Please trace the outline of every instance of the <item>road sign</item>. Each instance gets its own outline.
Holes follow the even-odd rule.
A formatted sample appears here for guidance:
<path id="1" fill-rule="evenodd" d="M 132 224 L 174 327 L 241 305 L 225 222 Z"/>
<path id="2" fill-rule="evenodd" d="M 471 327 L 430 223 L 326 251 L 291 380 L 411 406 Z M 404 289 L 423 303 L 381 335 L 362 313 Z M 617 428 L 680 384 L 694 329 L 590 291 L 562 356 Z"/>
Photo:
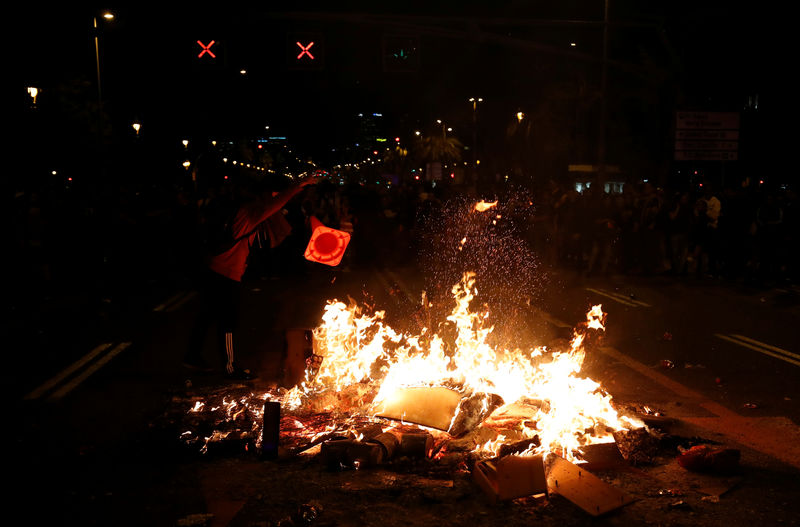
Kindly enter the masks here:
<path id="1" fill-rule="evenodd" d="M 738 152 L 734 151 L 730 152 L 720 151 L 681 151 L 675 150 L 675 161 L 734 161 L 738 160 Z"/>
<path id="2" fill-rule="evenodd" d="M 738 148 L 740 117 L 737 112 L 677 112 L 676 119 L 675 154 L 674 159 L 678 161 L 731 161 L 738 160 Z"/>

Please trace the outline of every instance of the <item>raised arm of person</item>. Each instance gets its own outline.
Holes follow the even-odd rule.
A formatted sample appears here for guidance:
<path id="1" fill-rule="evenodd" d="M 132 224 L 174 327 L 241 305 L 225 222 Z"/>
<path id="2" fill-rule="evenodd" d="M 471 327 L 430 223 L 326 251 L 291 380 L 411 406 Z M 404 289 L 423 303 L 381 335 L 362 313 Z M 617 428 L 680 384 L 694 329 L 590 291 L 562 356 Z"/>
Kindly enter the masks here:
<path id="1" fill-rule="evenodd" d="M 320 178 L 314 177 L 302 179 L 295 183 L 285 190 L 272 197 L 267 197 L 259 200 L 253 212 L 255 216 L 250 220 L 257 225 L 282 209 L 293 197 L 301 192 L 306 186 L 318 183 Z"/>

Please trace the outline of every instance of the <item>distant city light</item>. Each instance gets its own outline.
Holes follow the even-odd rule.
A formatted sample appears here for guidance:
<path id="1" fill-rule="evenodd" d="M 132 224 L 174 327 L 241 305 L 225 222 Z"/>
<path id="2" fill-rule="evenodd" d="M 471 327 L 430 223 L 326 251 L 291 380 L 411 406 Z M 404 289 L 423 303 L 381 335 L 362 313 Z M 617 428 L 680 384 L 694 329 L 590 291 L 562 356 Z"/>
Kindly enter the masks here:
<path id="1" fill-rule="evenodd" d="M 27 89 L 27 93 L 29 94 L 32 99 L 32 102 L 35 106 L 37 98 L 39 90 L 35 87 L 28 87 Z"/>

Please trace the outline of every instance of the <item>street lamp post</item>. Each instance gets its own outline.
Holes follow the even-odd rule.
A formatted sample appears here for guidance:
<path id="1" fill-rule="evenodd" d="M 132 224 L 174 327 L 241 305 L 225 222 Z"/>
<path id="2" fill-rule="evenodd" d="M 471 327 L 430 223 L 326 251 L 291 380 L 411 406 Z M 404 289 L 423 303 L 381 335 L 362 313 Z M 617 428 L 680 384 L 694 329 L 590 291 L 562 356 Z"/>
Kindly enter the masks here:
<path id="1" fill-rule="evenodd" d="M 94 37 L 97 81 L 98 97 L 98 105 L 102 107 L 102 97 L 100 65 L 99 42 L 98 20 L 96 15 L 93 19 Z M 109 12 L 103 12 L 102 17 L 107 20 L 112 20 L 115 16 Z"/>
<path id="2" fill-rule="evenodd" d="M 93 16 L 93 26 L 96 64 L 97 86 L 98 103 L 97 114 L 97 145 L 99 156 L 99 177 L 103 180 L 106 168 L 105 164 L 103 142 L 103 133 L 104 123 L 102 102 L 101 71 L 100 64 L 99 41 L 98 16 Z M 109 12 L 103 12 L 102 17 L 107 20 L 112 20 L 115 16 Z"/>
<path id="3" fill-rule="evenodd" d="M 472 176 L 473 184 L 477 184 L 477 104 L 483 102 L 483 98 L 473 98 L 468 99 L 472 104 L 473 136 L 472 139 Z"/>

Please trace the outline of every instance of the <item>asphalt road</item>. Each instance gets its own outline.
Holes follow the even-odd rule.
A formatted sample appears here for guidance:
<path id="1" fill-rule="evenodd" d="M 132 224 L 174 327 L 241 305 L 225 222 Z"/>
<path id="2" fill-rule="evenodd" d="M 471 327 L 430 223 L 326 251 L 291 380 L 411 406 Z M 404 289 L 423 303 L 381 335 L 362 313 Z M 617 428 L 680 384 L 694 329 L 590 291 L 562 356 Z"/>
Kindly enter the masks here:
<path id="1" fill-rule="evenodd" d="M 180 364 L 198 299 L 189 281 L 143 285 L 110 313 L 62 309 L 63 319 L 49 318 L 48 338 L 31 344 L 31 353 L 18 353 L 13 362 L 18 371 L 5 382 L 13 407 L 8 424 L 18 500 L 29 512 L 31 525 L 56 520 L 69 524 L 160 524 L 169 525 L 194 511 L 204 510 L 209 494 L 193 477 L 175 466 L 183 459 L 170 438 L 151 433 L 169 400 L 191 386 L 223 386 L 230 383 L 217 374 L 195 374 Z M 751 290 L 732 283 L 686 278 L 646 277 L 583 277 L 566 270 L 548 270 L 531 298 L 523 299 L 506 319 L 514 322 L 514 338 L 548 345 L 568 336 L 573 326 L 584 320 L 588 307 L 600 303 L 607 314 L 606 332 L 586 364 L 586 373 L 601 382 L 619 402 L 645 404 L 723 438 L 739 442 L 783 466 L 799 469 L 800 355 L 796 333 L 800 312 L 797 290 Z M 286 328 L 317 326 L 327 299 L 367 300 L 386 310 L 388 322 L 407 323 L 424 286 L 424 272 L 412 267 L 355 269 L 350 272 L 309 264 L 277 277 L 252 275 L 246 280 L 239 360 L 259 373 L 256 388 L 280 382 L 280 364 Z"/>

